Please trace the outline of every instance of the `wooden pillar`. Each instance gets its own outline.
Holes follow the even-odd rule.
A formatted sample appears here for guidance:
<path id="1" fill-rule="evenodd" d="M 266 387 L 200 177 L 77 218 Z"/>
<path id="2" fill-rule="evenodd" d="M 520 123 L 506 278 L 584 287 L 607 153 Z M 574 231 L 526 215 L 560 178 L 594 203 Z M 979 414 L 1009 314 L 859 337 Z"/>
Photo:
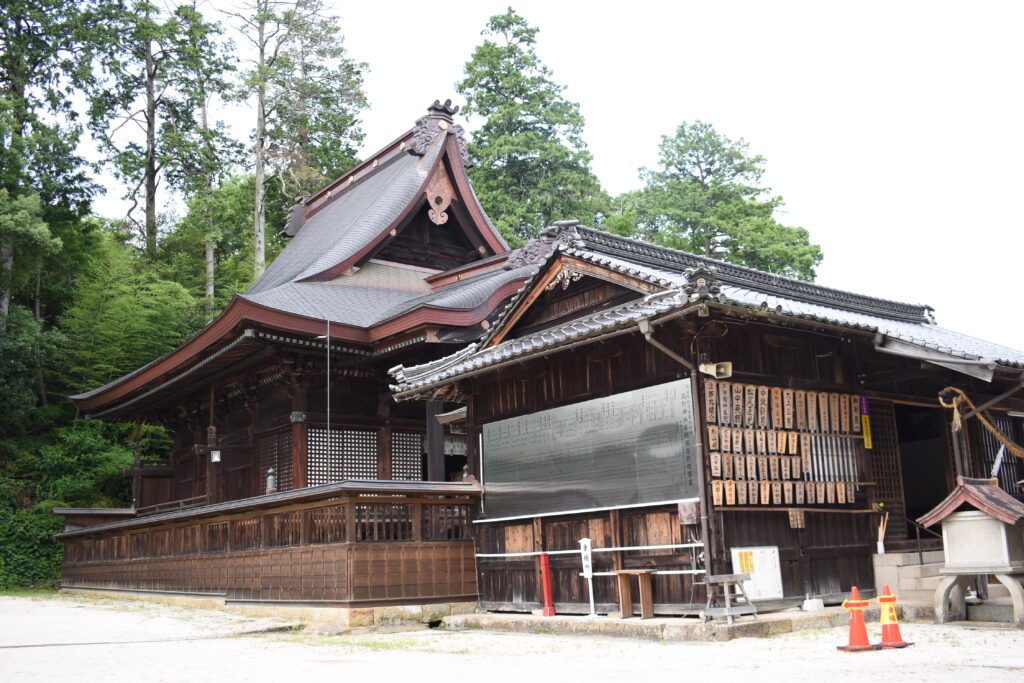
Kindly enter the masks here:
<path id="1" fill-rule="evenodd" d="M 296 382 L 292 388 L 291 436 L 292 489 L 300 489 L 308 486 L 308 428 L 306 408 L 307 404 L 307 385 L 303 382 Z"/>
<path id="2" fill-rule="evenodd" d="M 221 474 L 222 462 L 214 462 L 212 454 L 206 455 L 199 455 L 200 458 L 207 458 L 206 489 L 207 504 L 212 504 L 222 501 L 221 488 Z M 217 450 L 217 436 L 215 427 L 211 426 L 208 428 L 207 443 L 211 451 Z"/>
<path id="3" fill-rule="evenodd" d="M 378 432 L 377 447 L 377 478 L 381 480 L 389 480 L 393 479 L 391 434 L 392 430 L 390 425 L 391 411 L 391 400 L 390 395 L 382 395 L 379 400 L 378 407 L 378 417 L 383 420 L 383 425 Z"/>
<path id="4" fill-rule="evenodd" d="M 427 445 L 427 481 L 445 481 L 443 426 L 435 418 L 443 412 L 443 402 L 435 400 L 427 400 L 425 410 Z"/>

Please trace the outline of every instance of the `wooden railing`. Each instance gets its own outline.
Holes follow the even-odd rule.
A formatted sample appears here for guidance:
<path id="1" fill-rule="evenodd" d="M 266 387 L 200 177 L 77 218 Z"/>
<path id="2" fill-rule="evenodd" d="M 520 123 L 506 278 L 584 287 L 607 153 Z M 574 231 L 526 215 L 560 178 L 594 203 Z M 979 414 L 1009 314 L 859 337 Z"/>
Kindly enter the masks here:
<path id="1" fill-rule="evenodd" d="M 202 495 L 196 497 L 174 501 L 170 501 L 149 506 L 141 507 L 136 510 L 137 515 L 142 516 L 172 510 L 182 509 L 207 504 L 207 495 Z"/>
<path id="2" fill-rule="evenodd" d="M 353 482 L 269 495 L 229 503 L 188 508 L 67 532 L 59 536 L 66 546 L 62 579 L 64 587 L 121 589 L 223 594 L 228 600 L 293 601 L 352 603 L 421 600 L 427 602 L 476 599 L 476 581 L 471 526 L 478 504 L 479 490 L 468 485 L 394 482 Z"/>

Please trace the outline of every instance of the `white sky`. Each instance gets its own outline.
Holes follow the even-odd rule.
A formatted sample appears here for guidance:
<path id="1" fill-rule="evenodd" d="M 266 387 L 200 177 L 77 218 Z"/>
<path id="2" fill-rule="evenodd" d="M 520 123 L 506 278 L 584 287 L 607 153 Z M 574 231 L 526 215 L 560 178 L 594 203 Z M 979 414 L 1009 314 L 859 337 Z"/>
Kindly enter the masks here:
<path id="1" fill-rule="evenodd" d="M 638 167 L 656 165 L 658 140 L 684 121 L 704 120 L 729 137 L 744 139 L 767 160 L 766 183 L 786 199 L 784 223 L 805 227 L 826 254 L 817 276 L 823 285 L 935 307 L 939 324 L 1012 347 L 1024 348 L 1021 318 L 1024 226 L 1018 207 L 1024 182 L 1024 115 L 1021 90 L 1024 61 L 1024 2 L 694 2 L 518 0 L 510 4 L 539 31 L 537 52 L 569 99 L 580 103 L 595 172 L 611 194 L 639 187 Z M 483 0 L 430 3 L 395 0 L 356 3 L 335 0 L 350 57 L 369 63 L 365 88 L 372 107 L 364 116 L 365 154 L 371 153 L 406 130 L 435 98 L 459 100 L 454 88 L 489 16 L 504 12 L 510 1 Z M 101 214 L 118 215 L 122 190 L 116 187 L 95 204 Z M 238 109 L 229 115 L 242 136 L 248 134 L 252 112 Z"/>

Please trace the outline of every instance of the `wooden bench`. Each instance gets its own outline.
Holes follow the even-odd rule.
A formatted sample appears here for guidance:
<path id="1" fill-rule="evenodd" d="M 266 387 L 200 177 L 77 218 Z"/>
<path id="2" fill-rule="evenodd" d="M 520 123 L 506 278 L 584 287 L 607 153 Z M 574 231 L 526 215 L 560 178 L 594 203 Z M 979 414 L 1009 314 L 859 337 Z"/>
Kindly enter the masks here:
<path id="1" fill-rule="evenodd" d="M 638 579 L 641 619 L 649 619 L 654 617 L 651 576 L 657 572 L 652 569 L 624 569 L 622 570 L 613 570 L 617 578 L 620 609 L 620 618 L 631 618 L 633 614 L 633 597 L 632 586 L 630 577 L 635 575 Z"/>

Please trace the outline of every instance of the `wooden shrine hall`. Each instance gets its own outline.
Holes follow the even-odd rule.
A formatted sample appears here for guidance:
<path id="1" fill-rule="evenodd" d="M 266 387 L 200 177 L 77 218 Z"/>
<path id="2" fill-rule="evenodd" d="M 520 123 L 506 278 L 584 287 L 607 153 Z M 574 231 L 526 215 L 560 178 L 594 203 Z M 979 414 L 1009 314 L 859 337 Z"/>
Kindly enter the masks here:
<path id="1" fill-rule="evenodd" d="M 292 239 L 264 273 L 201 332 L 168 354 L 104 386 L 71 398 L 91 418 L 164 424 L 174 441 L 164 459 L 137 459 L 129 472 L 135 505 L 128 510 L 58 510 L 66 519 L 63 587 L 218 596 L 228 601 L 301 603 L 340 606 L 475 602 L 477 593 L 470 523 L 478 508 L 479 487 L 463 481 L 467 438 L 459 427 L 434 419 L 453 407 L 434 400 L 396 405 L 390 395 L 386 370 L 397 362 L 419 363 L 440 357 L 481 335 L 498 308 L 537 270 L 533 266 L 509 267 L 507 247 L 474 196 L 465 173 L 467 159 L 462 128 L 452 120 L 458 109 L 436 101 L 414 127 L 345 175 L 293 208 L 283 232 Z"/>
<path id="2" fill-rule="evenodd" d="M 616 612 L 619 587 L 633 574 L 647 575 L 653 611 L 667 615 L 702 611 L 710 576 L 748 575 L 744 591 L 759 605 L 792 605 L 812 596 L 839 602 L 854 584 L 874 595 L 873 557 L 880 541 L 891 550 L 918 546 L 916 520 L 944 499 L 960 477 L 996 477 L 1003 490 L 1021 500 L 1024 467 L 1018 458 L 1000 455 L 998 437 L 1024 444 L 1024 353 L 938 327 L 929 308 L 840 291 L 617 236 L 564 220 L 509 257 L 506 266 L 538 269 L 479 339 L 443 359 L 392 368 L 397 400 L 441 400 L 464 404 L 469 469 L 483 484 L 481 514 L 473 521 L 481 608 L 529 611 L 541 607 L 541 552 L 549 553 L 554 607 L 561 613 Z"/>

